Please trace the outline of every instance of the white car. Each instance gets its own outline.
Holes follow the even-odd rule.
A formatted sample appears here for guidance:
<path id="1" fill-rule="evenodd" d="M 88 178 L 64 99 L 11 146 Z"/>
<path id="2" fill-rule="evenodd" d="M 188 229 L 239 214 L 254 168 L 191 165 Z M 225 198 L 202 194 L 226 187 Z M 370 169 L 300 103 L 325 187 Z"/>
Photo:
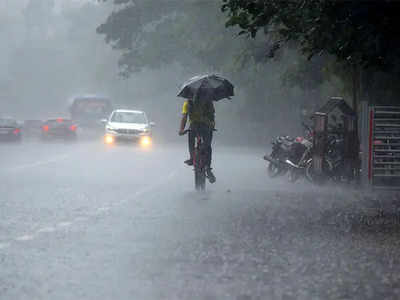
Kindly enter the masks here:
<path id="1" fill-rule="evenodd" d="M 119 109 L 113 111 L 110 115 L 108 119 L 102 120 L 105 124 L 105 142 L 108 144 L 112 144 L 119 141 L 126 141 L 139 142 L 143 146 L 148 146 L 151 144 L 153 122 L 149 122 L 147 116 L 143 111 L 133 110 L 126 110 Z"/>

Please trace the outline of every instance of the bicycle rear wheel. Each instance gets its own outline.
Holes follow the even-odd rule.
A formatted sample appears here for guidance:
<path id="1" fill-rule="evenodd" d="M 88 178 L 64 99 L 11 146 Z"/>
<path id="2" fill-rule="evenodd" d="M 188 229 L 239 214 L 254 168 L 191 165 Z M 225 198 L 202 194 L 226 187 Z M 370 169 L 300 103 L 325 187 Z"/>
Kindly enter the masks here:
<path id="1" fill-rule="evenodd" d="M 194 163 L 195 189 L 199 191 L 201 191 L 205 190 L 206 181 L 206 177 L 205 170 L 201 163 L 200 155 L 198 155 L 199 153 L 196 149 L 194 154 L 195 156 Z"/>
<path id="2" fill-rule="evenodd" d="M 200 191 L 204 191 L 205 190 L 206 180 L 205 172 L 201 170 L 197 171 L 195 169 L 195 184 L 196 190 Z"/>

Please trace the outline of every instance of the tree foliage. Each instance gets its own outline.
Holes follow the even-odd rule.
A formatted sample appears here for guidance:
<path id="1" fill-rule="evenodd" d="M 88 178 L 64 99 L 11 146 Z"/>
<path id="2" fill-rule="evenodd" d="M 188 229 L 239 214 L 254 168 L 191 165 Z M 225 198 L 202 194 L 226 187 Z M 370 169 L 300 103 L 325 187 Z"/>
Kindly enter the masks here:
<path id="1" fill-rule="evenodd" d="M 226 26 L 238 26 L 243 30 L 239 33 L 254 37 L 261 31 L 274 37 L 275 43 L 271 50 L 274 52 L 287 42 L 292 41 L 297 42 L 302 51 L 310 57 L 321 54 L 329 54 L 335 56 L 338 61 L 382 71 L 400 73 L 399 49 L 400 43 L 398 36 L 400 25 L 400 2 L 392 0 L 367 1 L 359 0 L 338 1 L 324 0 L 223 0 L 222 11 L 229 13 Z"/>
<path id="2" fill-rule="evenodd" d="M 123 75 L 128 75 L 133 72 L 142 70 L 145 67 L 154 68 L 158 68 L 164 64 L 171 63 L 179 59 L 184 60 L 186 55 L 185 50 L 189 41 L 183 41 L 187 28 L 182 27 L 183 21 L 187 16 L 185 15 L 186 7 L 194 1 L 166 0 L 114 0 L 114 4 L 120 7 L 107 18 L 106 22 L 100 25 L 97 29 L 97 33 L 105 35 L 105 42 L 112 44 L 113 48 L 122 51 L 122 56 L 120 60 Z"/>
<path id="3" fill-rule="evenodd" d="M 250 61 L 260 52 L 259 41 L 252 41 L 241 39 L 234 39 L 238 31 L 233 28 L 227 29 L 224 25 L 225 17 L 220 11 L 220 2 L 212 0 L 119 0 L 114 1 L 117 8 L 107 19 L 104 23 L 97 28 L 97 32 L 105 37 L 105 41 L 121 52 L 120 66 L 124 75 L 128 75 L 134 72 L 148 68 L 157 69 L 169 64 L 178 63 L 188 70 L 209 71 L 219 71 L 237 68 Z"/>

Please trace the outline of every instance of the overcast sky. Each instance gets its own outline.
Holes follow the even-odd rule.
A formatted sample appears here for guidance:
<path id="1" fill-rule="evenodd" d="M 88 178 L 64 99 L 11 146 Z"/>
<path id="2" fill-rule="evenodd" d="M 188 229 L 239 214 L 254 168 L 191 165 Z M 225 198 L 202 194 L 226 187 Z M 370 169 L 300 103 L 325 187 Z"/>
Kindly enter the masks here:
<path id="1" fill-rule="evenodd" d="M 14 17 L 18 15 L 23 8 L 27 5 L 30 0 L 0 0 L 0 14 L 2 15 L 6 15 L 9 17 Z M 72 5 L 83 4 L 89 2 L 97 3 L 96 2 L 98 1 L 94 0 L 54 0 L 55 6 L 56 11 L 60 11 L 63 7 Z M 42 1 L 40 0 L 33 0 L 36 1 Z"/>

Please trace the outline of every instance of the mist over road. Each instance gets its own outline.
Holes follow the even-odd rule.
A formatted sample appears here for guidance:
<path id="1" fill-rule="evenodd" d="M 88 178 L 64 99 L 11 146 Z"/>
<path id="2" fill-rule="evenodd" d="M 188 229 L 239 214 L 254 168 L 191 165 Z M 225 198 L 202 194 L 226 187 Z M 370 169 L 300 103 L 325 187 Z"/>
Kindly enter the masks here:
<path id="1" fill-rule="evenodd" d="M 301 184 L 290 186 L 285 180 L 268 180 L 262 156 L 263 149 L 215 147 L 214 164 L 217 183 L 208 186 L 205 194 L 194 193 L 192 170 L 182 164 L 187 154 L 186 145 L 163 145 L 155 143 L 153 149 L 147 151 L 132 146 L 106 147 L 99 141 L 70 144 L 55 143 L 43 144 L 32 142 L 19 145 L 0 144 L 0 196 L 0 299 L 338 299 L 399 299 L 399 224 L 393 216 L 393 207 L 377 207 L 377 202 L 359 199 L 352 193 L 335 189 L 320 189 Z M 378 220 L 391 221 L 382 225 Z"/>

